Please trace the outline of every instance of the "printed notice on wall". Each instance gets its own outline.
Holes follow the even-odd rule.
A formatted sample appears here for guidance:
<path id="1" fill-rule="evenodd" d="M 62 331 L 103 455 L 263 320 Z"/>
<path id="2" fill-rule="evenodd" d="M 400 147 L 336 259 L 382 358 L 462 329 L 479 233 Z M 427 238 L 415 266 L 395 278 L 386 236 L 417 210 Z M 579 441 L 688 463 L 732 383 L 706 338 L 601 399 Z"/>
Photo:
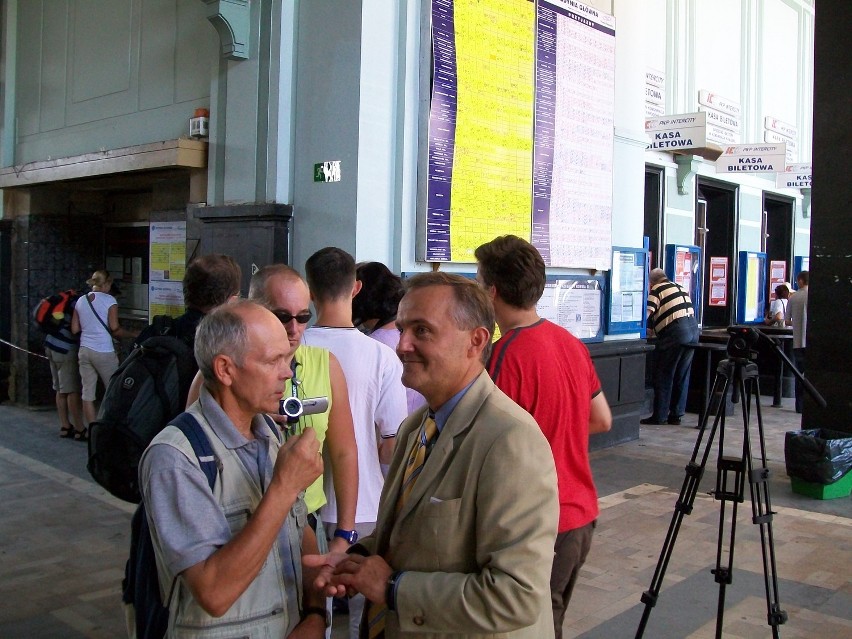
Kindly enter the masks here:
<path id="1" fill-rule="evenodd" d="M 614 249 L 613 256 L 611 284 L 612 288 L 612 299 L 610 321 L 615 322 L 641 322 L 646 311 L 646 297 L 644 277 L 645 271 L 644 259 L 638 260 L 636 252 L 622 252 Z"/>
<path id="2" fill-rule="evenodd" d="M 710 257 L 710 264 L 709 287 L 709 300 L 708 305 L 713 306 L 722 307 L 727 306 L 728 274 L 728 257 Z"/>
<path id="3" fill-rule="evenodd" d="M 149 279 L 149 318 L 158 315 L 178 316 L 184 312 L 182 285 L 186 262 L 186 222 L 152 222 L 150 226 Z"/>
<path id="4" fill-rule="evenodd" d="M 149 317 L 152 318 L 157 315 L 167 315 L 176 317 L 184 312 L 184 303 L 182 286 L 182 282 L 160 281 L 152 281 L 149 285 Z"/>
<path id="5" fill-rule="evenodd" d="M 186 222 L 152 222 L 150 228 L 150 280 L 173 281 L 182 281 L 186 262 Z"/>
<path id="6" fill-rule="evenodd" d="M 611 233 L 615 39 L 614 18 L 573 0 L 432 0 L 433 69 L 428 141 L 427 197 L 424 258 L 428 261 L 474 262 L 474 248 L 500 235 L 511 233 L 528 239 L 539 249 L 547 265 L 604 270 L 611 268 Z"/>
<path id="7" fill-rule="evenodd" d="M 786 282 L 786 278 L 787 262 L 784 260 L 770 260 L 769 295 L 769 300 L 773 302 L 776 298 L 775 291 L 776 287 Z"/>
<path id="8" fill-rule="evenodd" d="M 539 316 L 561 326 L 580 339 L 595 338 L 601 330 L 601 313 L 602 291 L 598 281 L 557 280 L 547 282 L 542 296 L 537 305 L 537 312 Z"/>
<path id="9" fill-rule="evenodd" d="M 676 284 L 681 285 L 687 294 L 691 294 L 692 266 L 691 254 L 688 248 L 680 247 L 676 247 L 676 254 L 674 280 Z"/>

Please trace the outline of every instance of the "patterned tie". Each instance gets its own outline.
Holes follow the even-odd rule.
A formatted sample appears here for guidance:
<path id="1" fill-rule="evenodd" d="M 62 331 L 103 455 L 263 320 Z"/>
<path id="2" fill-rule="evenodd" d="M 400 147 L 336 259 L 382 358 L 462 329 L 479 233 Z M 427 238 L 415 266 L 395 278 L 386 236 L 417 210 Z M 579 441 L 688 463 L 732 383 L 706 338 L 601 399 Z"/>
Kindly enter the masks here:
<path id="1" fill-rule="evenodd" d="M 418 440 L 409 455 L 399 496 L 396 505 L 396 514 L 399 513 L 409 496 L 424 465 L 432 444 L 437 436 L 438 432 L 437 425 L 433 417 L 428 416 L 421 427 Z M 367 625 L 367 639 L 383 639 L 385 629 L 387 605 L 373 605 L 368 603 L 365 613 Z"/>

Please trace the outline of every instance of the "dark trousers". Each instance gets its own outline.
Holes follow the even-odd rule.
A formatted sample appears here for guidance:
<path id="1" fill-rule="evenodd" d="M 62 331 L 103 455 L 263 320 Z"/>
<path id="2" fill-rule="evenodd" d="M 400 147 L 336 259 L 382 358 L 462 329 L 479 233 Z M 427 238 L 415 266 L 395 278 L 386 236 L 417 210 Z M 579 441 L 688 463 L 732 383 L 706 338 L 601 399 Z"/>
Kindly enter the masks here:
<path id="1" fill-rule="evenodd" d="M 590 549 L 594 528 L 597 522 L 593 522 L 583 527 L 558 534 L 555 543 L 555 552 L 552 569 L 550 586 L 555 633 L 555 639 L 561 639 L 565 613 L 581 568 L 585 561 Z"/>
<path id="2" fill-rule="evenodd" d="M 798 371 L 803 374 L 805 373 L 805 348 L 794 348 L 792 351 L 792 361 Z M 796 377 L 795 384 L 795 409 L 797 413 L 803 413 L 803 397 L 804 391 L 802 382 Z"/>
<path id="3" fill-rule="evenodd" d="M 699 330 L 694 316 L 677 320 L 666 327 L 657 337 L 655 352 L 654 399 L 654 411 L 652 417 L 655 421 L 664 422 L 670 417 L 680 417 L 685 413 L 690 371 L 694 351 L 684 345 L 698 342 Z"/>

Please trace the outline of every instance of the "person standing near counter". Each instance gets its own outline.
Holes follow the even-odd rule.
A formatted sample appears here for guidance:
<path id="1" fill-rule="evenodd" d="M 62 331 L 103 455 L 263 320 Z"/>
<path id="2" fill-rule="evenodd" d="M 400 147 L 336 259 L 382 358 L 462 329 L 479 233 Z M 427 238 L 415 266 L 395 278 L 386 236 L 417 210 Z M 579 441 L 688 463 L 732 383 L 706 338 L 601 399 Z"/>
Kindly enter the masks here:
<path id="1" fill-rule="evenodd" d="M 784 327 L 787 307 L 790 293 L 789 289 L 784 283 L 775 287 L 775 299 L 771 302 L 769 311 L 764 323 L 773 327 Z"/>
<path id="2" fill-rule="evenodd" d="M 86 426 L 75 434 L 75 440 L 84 441 L 88 440 L 88 427 L 96 418 L 95 402 L 98 378 L 106 385 L 119 365 L 112 338 L 135 338 L 139 333 L 122 328 L 119 323 L 117 301 L 109 292 L 114 281 L 107 270 L 97 270 L 86 283 L 91 287 L 91 292 L 79 298 L 75 306 L 72 319 L 71 330 L 73 334 L 80 334 L 79 369 L 82 382 L 82 396 L 83 412 Z"/>
<path id="3" fill-rule="evenodd" d="M 648 326 L 653 329 L 656 335 L 654 385 L 654 411 L 650 417 L 640 420 L 640 424 L 651 425 L 671 424 L 678 426 L 685 411 L 690 371 L 694 351 L 686 345 L 698 342 L 699 331 L 691 299 L 684 288 L 668 279 L 663 269 L 655 268 L 649 274 L 650 289 L 647 304 Z"/>
<path id="4" fill-rule="evenodd" d="M 793 327 L 793 363 L 800 373 L 805 374 L 805 360 L 807 313 L 809 271 L 801 271 L 797 277 L 798 291 L 790 297 L 787 305 L 785 319 L 786 325 Z M 795 409 L 797 413 L 803 413 L 803 395 L 802 382 L 797 378 L 795 384 Z"/>

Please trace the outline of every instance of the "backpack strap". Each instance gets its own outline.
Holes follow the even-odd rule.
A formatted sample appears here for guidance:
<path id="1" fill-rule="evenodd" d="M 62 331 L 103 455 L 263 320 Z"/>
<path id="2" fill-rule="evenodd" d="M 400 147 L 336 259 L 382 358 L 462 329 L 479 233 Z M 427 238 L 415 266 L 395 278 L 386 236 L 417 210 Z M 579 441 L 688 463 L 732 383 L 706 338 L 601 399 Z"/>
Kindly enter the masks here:
<path id="1" fill-rule="evenodd" d="M 208 438 L 195 418 L 187 412 L 183 412 L 174 419 L 170 424 L 176 427 L 185 435 L 197 457 L 201 468 L 207 478 L 211 490 L 214 488 L 218 471 L 218 466 L 216 457 Z"/>
<path id="2" fill-rule="evenodd" d="M 264 413 L 263 416 L 267 425 L 272 432 L 276 437 L 280 445 L 283 440 L 282 432 L 279 426 L 268 414 Z"/>
<path id="3" fill-rule="evenodd" d="M 215 485 L 218 469 L 217 460 L 209 439 L 195 417 L 184 411 L 173 419 L 169 424 L 179 429 L 186 437 L 190 444 L 208 481 L 211 492 Z M 162 602 L 167 612 L 177 584 L 178 576 L 173 579 L 167 598 Z M 151 550 L 153 557 L 153 546 Z M 166 624 L 168 619 L 166 614 Z"/>
<path id="4" fill-rule="evenodd" d="M 94 308 L 91 298 L 89 298 L 89 294 L 86 294 L 86 299 L 94 315 L 110 336 L 112 336 L 112 332 L 108 325 L 104 321 Z"/>

